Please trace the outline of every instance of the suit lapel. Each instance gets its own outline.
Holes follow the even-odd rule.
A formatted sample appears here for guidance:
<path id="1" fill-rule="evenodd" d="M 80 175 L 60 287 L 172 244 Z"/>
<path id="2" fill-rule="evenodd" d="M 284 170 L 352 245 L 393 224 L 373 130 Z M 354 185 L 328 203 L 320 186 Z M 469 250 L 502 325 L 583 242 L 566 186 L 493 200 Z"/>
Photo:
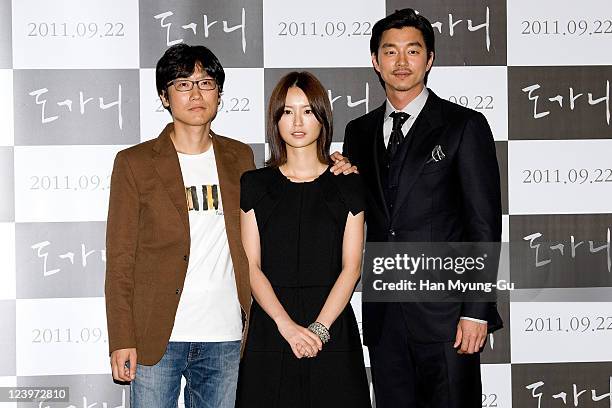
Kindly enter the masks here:
<path id="1" fill-rule="evenodd" d="M 430 89 L 428 98 L 426 103 L 413 126 L 414 130 L 409 141 L 410 144 L 405 155 L 400 173 L 398 190 L 393 208 L 392 221 L 396 218 L 398 209 L 406 198 L 427 160 L 432 149 L 436 142 L 436 138 L 432 137 L 434 131 L 443 125 L 443 120 L 440 108 L 439 98 Z"/>
<path id="2" fill-rule="evenodd" d="M 153 157 L 154 165 L 155 169 L 163 184 L 171 200 L 175 206 L 179 214 L 181 220 L 188 233 L 189 231 L 189 223 L 185 188 L 177 153 L 169 134 L 174 130 L 173 124 L 168 124 L 157 139 L 153 149 L 155 153 Z"/>
<path id="3" fill-rule="evenodd" d="M 386 154 L 383 136 L 383 126 L 386 101 L 382 106 L 377 109 L 373 122 L 373 131 L 369 133 L 374 135 L 372 142 L 371 150 L 373 155 L 373 159 L 376 183 L 376 195 L 388 220 L 390 219 L 390 215 L 383 190 L 381 170 L 380 166 L 385 164 L 381 163 L 381 159 Z"/>

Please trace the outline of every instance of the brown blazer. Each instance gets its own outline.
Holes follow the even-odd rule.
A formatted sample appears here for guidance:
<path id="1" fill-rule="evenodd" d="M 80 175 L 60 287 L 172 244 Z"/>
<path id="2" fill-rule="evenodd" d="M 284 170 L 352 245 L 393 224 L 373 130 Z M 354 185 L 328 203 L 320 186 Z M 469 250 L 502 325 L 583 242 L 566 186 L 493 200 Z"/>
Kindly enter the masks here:
<path id="1" fill-rule="evenodd" d="M 107 261 L 105 288 L 108 331 L 110 352 L 119 349 L 136 347 L 139 364 L 155 365 L 163 356 L 170 337 L 187 270 L 190 246 L 190 232 L 186 196 L 177 153 L 170 137 L 174 124 L 169 124 L 156 139 L 139 144 L 119 152 L 116 157 L 112 174 L 106 239 Z M 255 168 L 252 150 L 246 144 L 211 133 L 224 209 L 225 223 L 243 317 L 245 337 L 251 301 L 248 264 L 241 242 L 239 195 L 242 172 Z"/>

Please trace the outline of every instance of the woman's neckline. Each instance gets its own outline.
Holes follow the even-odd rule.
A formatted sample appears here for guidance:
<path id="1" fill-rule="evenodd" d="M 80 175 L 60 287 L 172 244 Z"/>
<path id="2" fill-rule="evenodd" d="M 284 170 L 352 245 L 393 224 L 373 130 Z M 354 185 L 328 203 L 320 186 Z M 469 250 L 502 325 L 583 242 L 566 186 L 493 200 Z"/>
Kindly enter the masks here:
<path id="1" fill-rule="evenodd" d="M 306 181 L 294 181 L 292 180 L 288 177 L 281 171 L 280 167 L 276 167 L 276 170 L 280 176 L 287 180 L 289 182 L 293 184 L 308 184 L 313 183 L 320 179 L 325 173 L 329 173 L 330 165 L 328 165 L 323 172 L 318 175 L 314 179 Z"/>

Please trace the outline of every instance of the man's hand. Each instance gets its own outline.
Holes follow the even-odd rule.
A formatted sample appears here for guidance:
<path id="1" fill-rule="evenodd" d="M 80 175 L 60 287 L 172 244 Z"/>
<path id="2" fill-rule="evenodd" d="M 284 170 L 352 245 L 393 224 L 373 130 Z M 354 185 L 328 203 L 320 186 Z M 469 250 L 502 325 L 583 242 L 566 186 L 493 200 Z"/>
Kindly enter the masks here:
<path id="1" fill-rule="evenodd" d="M 341 155 L 341 153 L 336 151 L 329 157 L 334 161 L 334 165 L 329 170 L 336 175 L 342 173 L 346 175 L 352 173 L 359 173 L 356 166 L 351 165 L 348 158 Z"/>
<path id="2" fill-rule="evenodd" d="M 128 348 L 126 349 L 120 349 L 113 351 L 110 358 L 113 378 L 119 381 L 129 382 L 134 380 L 136 374 L 137 356 L 136 348 Z M 129 369 L 126 365 L 126 362 L 129 362 Z"/>
<path id="3" fill-rule="evenodd" d="M 455 348 L 459 348 L 457 352 L 459 354 L 472 354 L 478 352 L 484 345 L 487 334 L 487 324 L 464 319 L 461 319 L 458 324 L 455 342 L 453 346 Z"/>

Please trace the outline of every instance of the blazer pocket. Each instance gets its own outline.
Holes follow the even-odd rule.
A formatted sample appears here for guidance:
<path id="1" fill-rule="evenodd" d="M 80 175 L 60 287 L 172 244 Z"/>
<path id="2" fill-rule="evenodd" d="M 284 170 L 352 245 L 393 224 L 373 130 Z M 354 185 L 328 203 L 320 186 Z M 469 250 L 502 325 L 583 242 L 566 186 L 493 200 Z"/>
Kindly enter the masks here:
<path id="1" fill-rule="evenodd" d="M 429 174 L 439 172 L 445 170 L 448 166 L 448 164 L 443 162 L 444 161 L 441 161 L 437 162 L 432 162 L 425 164 L 421 172 L 421 174 Z"/>

